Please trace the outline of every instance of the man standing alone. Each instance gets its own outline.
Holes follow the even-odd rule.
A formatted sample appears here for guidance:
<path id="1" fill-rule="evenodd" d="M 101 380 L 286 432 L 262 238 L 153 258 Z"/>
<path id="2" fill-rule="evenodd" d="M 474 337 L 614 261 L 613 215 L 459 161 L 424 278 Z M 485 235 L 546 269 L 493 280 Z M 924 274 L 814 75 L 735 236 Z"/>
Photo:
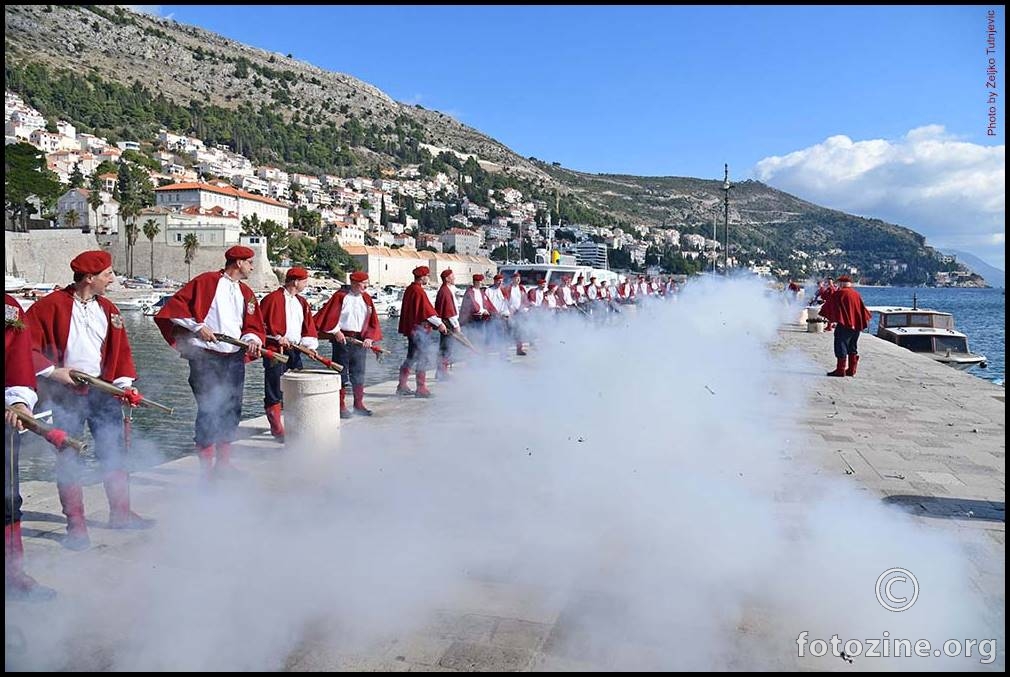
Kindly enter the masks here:
<path id="1" fill-rule="evenodd" d="M 857 345 L 860 333 L 869 326 L 871 315 L 858 292 L 851 285 L 851 278 L 847 275 L 843 275 L 838 278 L 839 286 L 836 291 L 832 292 L 820 309 L 819 314 L 836 324 L 834 331 L 834 350 L 837 361 L 835 370 L 827 373 L 827 376 L 839 377 L 846 376 L 855 376 L 859 360 Z"/>

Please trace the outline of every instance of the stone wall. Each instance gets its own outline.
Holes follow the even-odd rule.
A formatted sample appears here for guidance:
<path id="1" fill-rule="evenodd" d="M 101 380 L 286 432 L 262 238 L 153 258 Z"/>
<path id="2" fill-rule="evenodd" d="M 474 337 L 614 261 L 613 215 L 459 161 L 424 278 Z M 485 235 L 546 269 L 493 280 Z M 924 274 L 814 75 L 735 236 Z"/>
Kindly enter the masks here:
<path id="1" fill-rule="evenodd" d="M 81 252 L 93 249 L 104 249 L 112 254 L 114 270 L 121 275 L 126 273 L 126 255 L 121 242 L 103 235 L 100 243 L 94 234 L 84 234 L 77 230 L 53 229 L 18 233 L 5 231 L 5 273 L 11 274 L 16 266 L 18 274 L 31 282 L 70 283 L 72 276 L 68 262 Z M 154 277 L 171 279 L 183 282 L 188 281 L 190 267 L 185 264 L 184 248 L 163 243 L 154 243 Z M 255 269 L 249 283 L 256 291 L 277 288 L 279 281 L 267 263 L 265 243 L 249 246 L 257 252 Z M 204 245 L 196 250 L 191 269 L 194 276 L 202 272 L 223 268 L 225 247 Z M 151 278 L 150 242 L 142 237 L 136 244 L 134 252 L 134 274 Z"/>

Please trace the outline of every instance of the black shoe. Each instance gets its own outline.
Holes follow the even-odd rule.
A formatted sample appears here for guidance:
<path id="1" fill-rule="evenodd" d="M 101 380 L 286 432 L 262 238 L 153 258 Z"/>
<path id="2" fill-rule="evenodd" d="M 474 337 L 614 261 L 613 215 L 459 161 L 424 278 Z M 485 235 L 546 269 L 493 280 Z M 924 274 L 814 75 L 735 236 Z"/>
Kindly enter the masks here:
<path id="1" fill-rule="evenodd" d="M 398 386 L 396 390 L 396 394 L 400 396 L 411 396 L 416 393 L 408 387 L 402 387 Z"/>
<path id="2" fill-rule="evenodd" d="M 355 407 L 354 410 L 355 414 L 362 416 L 372 416 L 374 412 L 364 407 Z"/>
<path id="3" fill-rule="evenodd" d="M 340 409 L 340 419 L 345 419 L 343 420 L 349 419 L 352 417 L 351 413 L 347 410 L 346 409 L 342 409 L 341 411 Z"/>

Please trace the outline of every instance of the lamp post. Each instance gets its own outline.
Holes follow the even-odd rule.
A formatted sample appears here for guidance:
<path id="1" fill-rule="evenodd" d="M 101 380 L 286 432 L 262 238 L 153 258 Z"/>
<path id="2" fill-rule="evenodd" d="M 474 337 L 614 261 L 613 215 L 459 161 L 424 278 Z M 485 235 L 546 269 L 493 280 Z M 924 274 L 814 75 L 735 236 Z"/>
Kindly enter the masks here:
<path id="1" fill-rule="evenodd" d="M 729 199 L 729 193 L 731 186 L 728 177 L 728 163 L 724 165 L 724 182 L 722 188 L 724 192 L 724 228 L 725 236 L 724 259 L 724 274 L 728 275 L 728 262 L 729 244 L 728 221 Z"/>

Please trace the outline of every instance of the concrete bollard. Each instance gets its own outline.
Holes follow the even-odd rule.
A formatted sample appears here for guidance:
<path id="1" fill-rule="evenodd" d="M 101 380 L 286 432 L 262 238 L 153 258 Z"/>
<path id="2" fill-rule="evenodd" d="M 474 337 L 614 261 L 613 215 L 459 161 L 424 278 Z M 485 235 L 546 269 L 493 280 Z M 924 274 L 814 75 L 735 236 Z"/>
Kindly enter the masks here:
<path id="1" fill-rule="evenodd" d="M 332 448 L 333 443 L 339 438 L 340 418 L 339 414 L 340 408 L 339 395 L 341 388 L 341 378 L 339 374 L 305 371 L 289 371 L 282 375 L 281 382 L 284 404 L 285 441 L 287 446 L 295 445 L 308 449 Z"/>
<path id="2" fill-rule="evenodd" d="M 820 307 L 806 307 L 806 317 L 807 331 L 811 333 L 823 333 L 827 320 L 819 316 Z"/>

